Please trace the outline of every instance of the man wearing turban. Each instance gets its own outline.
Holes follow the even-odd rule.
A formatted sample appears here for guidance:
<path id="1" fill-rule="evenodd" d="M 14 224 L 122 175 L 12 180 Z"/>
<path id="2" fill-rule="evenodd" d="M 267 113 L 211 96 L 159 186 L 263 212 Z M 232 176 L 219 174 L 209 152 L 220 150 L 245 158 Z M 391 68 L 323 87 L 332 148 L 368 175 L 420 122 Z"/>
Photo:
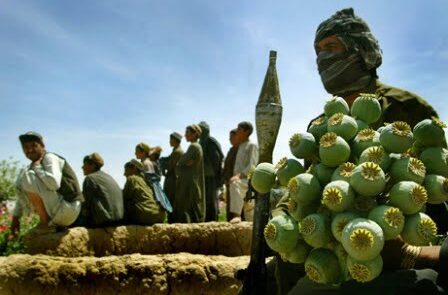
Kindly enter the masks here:
<path id="1" fill-rule="evenodd" d="M 383 117 L 374 124 L 374 129 L 386 122 L 405 121 L 412 127 L 421 120 L 438 115 L 426 101 L 413 93 L 384 84 L 378 80 L 377 69 L 382 63 L 382 53 L 377 40 L 364 20 L 355 15 L 352 7 L 337 12 L 331 17 L 320 24 L 316 32 L 314 46 L 317 56 L 317 67 L 324 87 L 330 94 L 343 97 L 350 106 L 360 93 L 374 93 L 378 95 L 383 112 Z"/>

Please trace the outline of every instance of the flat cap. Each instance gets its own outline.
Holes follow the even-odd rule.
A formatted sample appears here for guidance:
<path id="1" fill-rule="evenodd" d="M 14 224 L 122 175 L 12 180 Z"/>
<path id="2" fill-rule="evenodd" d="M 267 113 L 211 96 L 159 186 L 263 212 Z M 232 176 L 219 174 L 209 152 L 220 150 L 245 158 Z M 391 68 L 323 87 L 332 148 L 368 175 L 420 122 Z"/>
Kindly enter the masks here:
<path id="1" fill-rule="evenodd" d="M 159 146 L 155 146 L 157 147 L 152 148 L 149 154 L 151 155 L 156 154 L 161 154 L 162 150 L 163 149 Z"/>
<path id="2" fill-rule="evenodd" d="M 104 165 L 104 161 L 102 157 L 101 157 L 99 153 L 94 152 L 94 153 L 91 154 L 86 156 L 84 159 L 84 161 L 89 161 L 97 165 L 98 168 L 100 168 Z"/>
<path id="3" fill-rule="evenodd" d="M 145 143 L 142 142 L 137 145 L 138 148 L 146 153 L 149 153 L 151 149 L 149 145 Z"/>
<path id="4" fill-rule="evenodd" d="M 29 131 L 19 136 L 19 140 L 22 142 L 37 141 L 43 143 L 43 139 L 42 135 L 37 132 L 33 131 Z"/>
<path id="5" fill-rule="evenodd" d="M 174 138 L 180 142 L 182 139 L 182 135 L 177 132 L 174 132 L 170 134 L 170 137 Z"/>
<path id="6" fill-rule="evenodd" d="M 129 163 L 140 171 L 143 172 L 145 171 L 145 167 L 144 167 L 143 163 L 142 163 L 139 161 L 135 159 L 133 159 L 129 161 Z"/>
<path id="7" fill-rule="evenodd" d="M 202 130 L 200 126 L 196 124 L 193 124 L 188 126 L 189 127 L 199 136 L 202 134 Z"/>

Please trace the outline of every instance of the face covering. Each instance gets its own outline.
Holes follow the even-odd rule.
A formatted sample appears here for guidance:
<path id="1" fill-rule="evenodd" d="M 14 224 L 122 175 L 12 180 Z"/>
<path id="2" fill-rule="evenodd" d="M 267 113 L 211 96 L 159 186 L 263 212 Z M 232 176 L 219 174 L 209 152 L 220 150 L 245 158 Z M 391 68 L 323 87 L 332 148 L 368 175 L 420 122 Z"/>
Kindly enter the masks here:
<path id="1" fill-rule="evenodd" d="M 354 52 L 333 53 L 326 51 L 321 51 L 317 57 L 318 70 L 323 84 L 328 93 L 341 96 L 345 94 L 350 94 L 366 87 L 369 83 L 371 81 L 372 75 L 369 70 L 367 70 L 361 57 L 358 53 Z"/>

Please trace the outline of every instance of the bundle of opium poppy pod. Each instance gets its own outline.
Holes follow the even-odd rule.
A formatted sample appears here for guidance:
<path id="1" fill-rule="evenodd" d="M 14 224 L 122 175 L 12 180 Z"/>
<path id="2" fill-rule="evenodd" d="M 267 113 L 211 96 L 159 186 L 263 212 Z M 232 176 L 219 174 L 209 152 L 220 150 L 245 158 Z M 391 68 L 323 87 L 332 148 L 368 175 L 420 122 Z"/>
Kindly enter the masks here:
<path id="1" fill-rule="evenodd" d="M 417 246 L 430 245 L 436 237 L 438 225 L 424 211 L 425 203 L 438 204 L 448 200 L 448 150 L 444 148 L 445 144 L 444 124 L 436 118 L 422 120 L 413 129 L 405 122 L 392 122 L 374 130 L 368 127 L 381 117 L 381 107 L 375 95 L 362 93 L 353 103 L 351 110 L 343 98 L 334 97 L 325 104 L 324 115 L 314 121 L 307 132 L 294 134 L 289 143 L 292 154 L 296 157 L 313 163 L 306 172 L 299 160 L 283 158 L 278 164 L 260 163 L 251 174 L 251 184 L 258 193 L 267 193 L 275 186 L 283 187 L 284 194 L 288 194 L 288 214 L 277 215 L 270 220 L 264 230 L 265 239 L 269 247 L 280 254 L 283 259 L 292 263 L 304 263 L 307 276 L 317 283 L 336 284 L 351 279 L 361 282 L 369 282 L 381 274 L 384 263 L 380 254 L 386 241 L 400 237 L 408 244 Z"/>

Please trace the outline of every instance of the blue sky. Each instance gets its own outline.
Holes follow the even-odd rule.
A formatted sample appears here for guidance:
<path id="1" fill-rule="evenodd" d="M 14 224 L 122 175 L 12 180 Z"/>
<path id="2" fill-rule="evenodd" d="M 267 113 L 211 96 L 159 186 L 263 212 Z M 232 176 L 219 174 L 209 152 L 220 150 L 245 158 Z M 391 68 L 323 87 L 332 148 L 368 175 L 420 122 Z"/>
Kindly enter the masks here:
<path id="1" fill-rule="evenodd" d="M 33 129 L 44 135 L 47 149 L 65 156 L 82 179 L 82 157 L 95 151 L 103 156 L 106 163 L 104 169 L 123 185 L 122 165 L 133 157 L 135 145 L 142 141 L 164 147 L 164 155 L 169 154 L 168 136 L 173 130 L 183 133 L 186 125 L 204 120 L 210 124 L 212 134 L 221 142 L 225 153 L 228 149 L 228 132 L 241 120 L 254 121 L 255 106 L 267 67 L 269 50 L 278 50 L 277 67 L 284 110 L 283 120 L 273 160 L 290 155 L 287 142 L 293 132 L 304 131 L 309 121 L 319 113 L 329 95 L 325 93 L 316 70 L 313 42 L 315 30 L 319 23 L 340 9 L 352 6 L 357 14 L 368 22 L 383 49 L 383 64 L 378 71 L 382 81 L 417 93 L 433 105 L 443 120 L 448 121 L 448 106 L 445 102 L 448 91 L 448 20 L 446 16 L 448 2 L 443 0 L 413 1 L 296 1 L 206 1 L 141 1 L 120 0 L 88 1 L 0 1 L 0 160 L 11 156 L 25 164 L 26 160 L 21 151 L 17 135 Z M 185 150 L 188 145 L 184 140 L 182 145 Z"/>

